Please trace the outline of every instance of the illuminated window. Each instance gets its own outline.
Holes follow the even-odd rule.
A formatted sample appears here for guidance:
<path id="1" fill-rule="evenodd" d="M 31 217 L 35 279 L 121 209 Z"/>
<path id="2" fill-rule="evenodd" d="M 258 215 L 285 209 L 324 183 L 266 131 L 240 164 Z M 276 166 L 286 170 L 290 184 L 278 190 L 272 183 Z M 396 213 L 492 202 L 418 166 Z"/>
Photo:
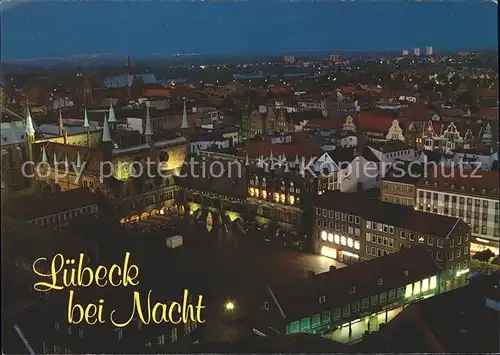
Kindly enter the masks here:
<path id="1" fill-rule="evenodd" d="M 427 278 L 422 280 L 422 288 L 421 286 L 422 292 L 424 292 L 428 291 L 429 287 L 429 279 Z"/>
<path id="2" fill-rule="evenodd" d="M 348 247 L 352 248 L 353 246 L 353 240 L 352 238 L 348 238 L 347 241 L 347 243 Z"/>
<path id="3" fill-rule="evenodd" d="M 274 198 L 275 202 L 279 202 L 279 193 L 276 192 L 274 195 Z"/>
<path id="4" fill-rule="evenodd" d="M 322 231 L 321 233 L 321 237 L 325 242 L 327 239 L 327 233 L 326 231 Z"/>
<path id="5" fill-rule="evenodd" d="M 253 197 L 255 192 L 254 188 L 250 188 L 249 190 L 250 196 L 252 196 Z"/>
<path id="6" fill-rule="evenodd" d="M 259 189 L 255 189 L 255 196 L 258 197 L 259 197 L 259 192 L 260 194 Z"/>
<path id="7" fill-rule="evenodd" d="M 405 297 L 408 298 L 412 296 L 412 286 L 413 285 L 409 284 L 406 286 L 405 293 Z"/>
<path id="8" fill-rule="evenodd" d="M 357 250 L 361 249 L 360 248 L 360 243 L 359 241 L 355 241 L 354 244 L 354 248 Z"/>
<path id="9" fill-rule="evenodd" d="M 285 203 L 285 196 L 286 195 L 282 194 L 281 193 L 280 198 L 281 203 Z"/>
<path id="10" fill-rule="evenodd" d="M 346 238 L 347 237 L 343 236 L 341 238 L 341 245 L 345 246 L 346 244 Z"/>
<path id="11" fill-rule="evenodd" d="M 432 276 L 430 279 L 429 289 L 432 290 L 436 288 L 437 284 L 437 278 L 436 276 Z"/>
<path id="12" fill-rule="evenodd" d="M 295 197 L 291 195 L 290 197 L 289 195 L 289 202 L 292 206 L 293 205 L 295 201 Z"/>
<path id="13" fill-rule="evenodd" d="M 335 243 L 338 244 L 340 243 L 340 236 L 337 234 L 335 234 L 334 239 Z"/>
<path id="14" fill-rule="evenodd" d="M 334 234 L 330 233 L 328 235 L 328 241 L 331 243 L 333 243 L 333 235 Z"/>
<path id="15" fill-rule="evenodd" d="M 266 198 L 267 197 L 267 193 L 266 190 L 262 190 L 262 198 Z"/>
<path id="16" fill-rule="evenodd" d="M 420 281 L 418 281 L 414 283 L 413 291 L 413 295 L 418 295 L 420 292 Z"/>

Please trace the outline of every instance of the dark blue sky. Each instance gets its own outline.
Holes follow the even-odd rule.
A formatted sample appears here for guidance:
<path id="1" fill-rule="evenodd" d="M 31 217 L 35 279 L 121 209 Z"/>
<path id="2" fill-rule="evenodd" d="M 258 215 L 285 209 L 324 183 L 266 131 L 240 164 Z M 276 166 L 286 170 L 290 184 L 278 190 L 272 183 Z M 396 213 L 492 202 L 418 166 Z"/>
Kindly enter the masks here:
<path id="1" fill-rule="evenodd" d="M 30 2 L 4 9 L 2 19 L 2 60 L 60 57 L 87 54 L 146 55 L 194 52 L 205 54 L 216 54 L 284 52 L 299 50 L 363 51 L 376 50 L 394 50 L 431 45 L 437 50 L 464 50 L 497 47 L 497 4 L 480 1 L 427 3 L 387 2 L 366 3 L 301 2 L 297 3 L 272 1 L 218 2 L 108 1 L 52 1 Z"/>

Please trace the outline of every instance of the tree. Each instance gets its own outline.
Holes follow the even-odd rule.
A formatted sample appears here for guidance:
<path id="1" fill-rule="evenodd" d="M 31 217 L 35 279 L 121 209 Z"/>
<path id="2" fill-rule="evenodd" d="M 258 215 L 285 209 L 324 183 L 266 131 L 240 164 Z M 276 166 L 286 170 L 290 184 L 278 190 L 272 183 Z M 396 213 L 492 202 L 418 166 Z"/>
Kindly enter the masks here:
<path id="1" fill-rule="evenodd" d="M 477 260 L 484 263 L 488 263 L 489 260 L 493 257 L 495 257 L 495 254 L 489 249 L 485 249 L 485 250 L 478 252 L 473 256 L 473 259 Z"/>

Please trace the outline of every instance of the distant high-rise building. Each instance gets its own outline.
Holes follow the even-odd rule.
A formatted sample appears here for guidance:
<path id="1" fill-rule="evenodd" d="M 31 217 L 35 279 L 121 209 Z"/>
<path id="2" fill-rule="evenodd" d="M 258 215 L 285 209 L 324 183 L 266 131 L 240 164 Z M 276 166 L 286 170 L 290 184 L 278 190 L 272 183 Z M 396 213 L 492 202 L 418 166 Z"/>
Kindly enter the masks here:
<path id="1" fill-rule="evenodd" d="M 333 54 L 329 56 L 329 61 L 332 63 L 339 64 L 341 62 L 342 58 L 340 55 L 335 55 Z"/>
<path id="2" fill-rule="evenodd" d="M 295 60 L 295 56 L 285 56 L 284 59 L 285 64 L 294 64 L 296 59 Z"/>
<path id="3" fill-rule="evenodd" d="M 407 49 L 403 49 L 402 54 L 404 56 L 408 56 L 409 54 L 409 50 Z"/>
<path id="4" fill-rule="evenodd" d="M 431 46 L 427 46 L 426 49 L 426 55 L 428 56 L 432 56 L 433 54 L 433 47 Z"/>
<path id="5" fill-rule="evenodd" d="M 420 56 L 420 48 L 414 48 L 414 55 L 416 56 Z"/>

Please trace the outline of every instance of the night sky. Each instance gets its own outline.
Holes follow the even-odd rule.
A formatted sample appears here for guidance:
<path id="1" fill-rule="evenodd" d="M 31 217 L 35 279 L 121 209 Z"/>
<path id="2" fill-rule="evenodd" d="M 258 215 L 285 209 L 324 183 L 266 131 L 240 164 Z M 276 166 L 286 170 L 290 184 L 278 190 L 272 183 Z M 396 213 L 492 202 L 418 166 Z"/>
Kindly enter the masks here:
<path id="1" fill-rule="evenodd" d="M 2 60 L 60 57 L 87 54 L 108 54 L 140 56 L 193 52 L 203 54 L 273 53 L 295 51 L 352 51 L 395 50 L 432 45 L 436 50 L 478 50 L 497 46 L 497 4 L 479 1 L 430 3 L 384 2 L 371 3 L 363 2 L 345 3 L 319 2 L 298 3 L 271 1 L 219 2 L 105 1 L 82 2 L 57 0 L 33 2 L 19 0 L 22 4 L 3 9 L 2 24 Z"/>

